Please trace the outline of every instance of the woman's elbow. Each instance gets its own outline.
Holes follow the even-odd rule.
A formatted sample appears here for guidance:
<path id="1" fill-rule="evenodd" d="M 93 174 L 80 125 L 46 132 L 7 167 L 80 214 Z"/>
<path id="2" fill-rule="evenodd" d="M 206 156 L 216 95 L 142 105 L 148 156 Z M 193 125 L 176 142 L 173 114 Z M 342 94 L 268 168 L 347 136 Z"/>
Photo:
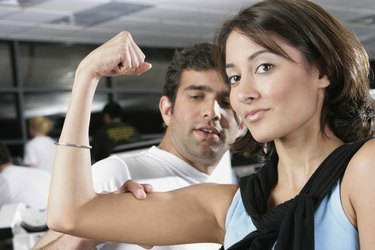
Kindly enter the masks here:
<path id="1" fill-rule="evenodd" d="M 47 218 L 47 224 L 48 228 L 54 231 L 60 232 L 62 233 L 69 234 L 75 231 L 76 227 L 77 229 L 78 222 L 75 218 L 75 216 L 67 215 L 68 214 L 61 212 L 63 213 L 52 212 L 48 209 Z"/>

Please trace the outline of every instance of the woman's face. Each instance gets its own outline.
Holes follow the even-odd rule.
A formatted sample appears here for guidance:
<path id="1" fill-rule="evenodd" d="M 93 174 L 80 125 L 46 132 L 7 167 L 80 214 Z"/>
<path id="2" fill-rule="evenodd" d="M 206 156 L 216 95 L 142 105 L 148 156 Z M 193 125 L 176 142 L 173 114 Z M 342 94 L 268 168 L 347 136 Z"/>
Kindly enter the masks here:
<path id="1" fill-rule="evenodd" d="M 265 142 L 283 138 L 290 135 L 303 136 L 319 130 L 321 106 L 324 95 L 324 88 L 330 84 L 326 76 L 319 76 L 319 72 L 316 67 L 308 64 L 299 51 L 276 38 L 277 43 L 294 61 L 289 60 L 266 49 L 255 43 L 247 37 L 233 30 L 228 38 L 226 46 L 226 70 L 231 86 L 230 100 L 233 108 L 243 121 L 250 131 L 255 140 L 259 142 Z"/>

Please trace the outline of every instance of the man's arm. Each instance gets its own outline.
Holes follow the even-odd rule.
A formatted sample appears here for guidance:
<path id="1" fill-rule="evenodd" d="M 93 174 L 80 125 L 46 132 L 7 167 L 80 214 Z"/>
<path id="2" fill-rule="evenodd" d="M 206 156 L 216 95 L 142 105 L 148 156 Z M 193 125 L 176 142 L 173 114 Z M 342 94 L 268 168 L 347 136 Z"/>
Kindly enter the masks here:
<path id="1" fill-rule="evenodd" d="M 77 237 L 49 230 L 37 243 L 32 250 L 54 250 L 58 249 L 81 250 L 87 250 L 96 249 L 96 246 L 102 242 Z M 153 191 L 153 187 L 148 184 L 140 184 L 131 180 L 128 180 L 116 191 L 113 193 L 119 194 L 123 193 L 130 192 L 139 200 L 145 199 L 147 193 L 151 193 Z"/>
<path id="2" fill-rule="evenodd" d="M 64 234 L 50 230 L 49 230 L 38 243 L 34 246 L 33 250 L 49 250 L 64 249 L 68 249 L 75 250 L 73 249 L 87 250 L 96 249 L 96 246 L 101 242 L 92 241 L 94 240 L 85 239 L 69 235 Z"/>

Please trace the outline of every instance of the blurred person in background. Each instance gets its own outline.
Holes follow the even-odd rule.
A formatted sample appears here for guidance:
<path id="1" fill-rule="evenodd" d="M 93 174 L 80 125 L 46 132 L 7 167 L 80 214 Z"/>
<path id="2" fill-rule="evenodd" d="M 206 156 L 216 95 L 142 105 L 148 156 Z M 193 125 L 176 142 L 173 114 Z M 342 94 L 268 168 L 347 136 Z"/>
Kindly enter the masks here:
<path id="1" fill-rule="evenodd" d="M 110 102 L 104 106 L 102 112 L 102 116 L 104 127 L 100 129 L 95 133 L 93 137 L 92 142 L 91 156 L 94 162 L 98 161 L 107 157 L 111 154 L 113 149 L 117 146 L 122 145 L 127 143 L 136 142 L 140 140 L 140 135 L 137 129 L 131 125 L 123 121 L 122 118 L 123 113 L 122 108 L 118 103 L 114 102 Z"/>
<path id="2" fill-rule="evenodd" d="M 39 168 L 51 173 L 55 156 L 56 147 L 54 144 L 54 140 L 47 134 L 52 130 L 53 126 L 52 122 L 49 118 L 41 116 L 37 116 L 30 119 L 28 125 L 29 133 L 32 139 L 26 143 L 24 150 L 24 157 L 23 161 L 25 166 Z"/>
<path id="3" fill-rule="evenodd" d="M 31 168 L 14 165 L 8 149 L 6 145 L 0 143 L 0 207 L 6 204 L 21 203 L 25 204 L 30 207 L 37 209 L 46 209 L 47 205 L 50 180 L 50 174 L 43 170 L 35 168 Z"/>

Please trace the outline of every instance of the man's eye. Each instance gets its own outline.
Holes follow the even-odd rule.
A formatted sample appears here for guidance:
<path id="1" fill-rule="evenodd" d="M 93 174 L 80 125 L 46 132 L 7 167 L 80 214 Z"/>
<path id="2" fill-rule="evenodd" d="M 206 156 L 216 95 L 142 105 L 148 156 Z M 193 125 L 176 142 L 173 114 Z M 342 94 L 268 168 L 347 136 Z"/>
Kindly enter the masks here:
<path id="1" fill-rule="evenodd" d="M 204 97 L 200 95 L 191 95 L 190 98 L 192 99 L 196 99 L 194 100 L 198 99 L 202 99 Z"/>
<path id="2" fill-rule="evenodd" d="M 257 67 L 256 72 L 257 73 L 265 73 L 271 70 L 274 66 L 274 65 L 267 63 L 263 64 L 262 64 Z"/>

